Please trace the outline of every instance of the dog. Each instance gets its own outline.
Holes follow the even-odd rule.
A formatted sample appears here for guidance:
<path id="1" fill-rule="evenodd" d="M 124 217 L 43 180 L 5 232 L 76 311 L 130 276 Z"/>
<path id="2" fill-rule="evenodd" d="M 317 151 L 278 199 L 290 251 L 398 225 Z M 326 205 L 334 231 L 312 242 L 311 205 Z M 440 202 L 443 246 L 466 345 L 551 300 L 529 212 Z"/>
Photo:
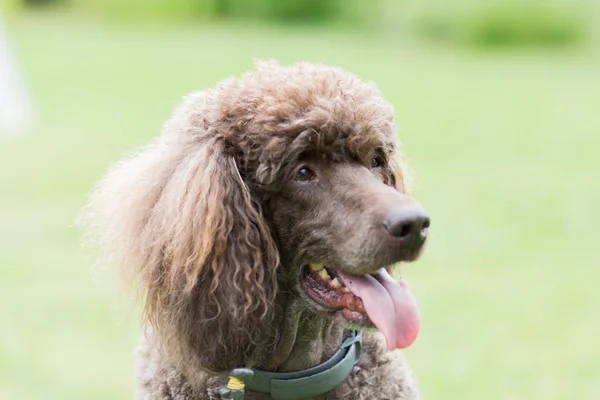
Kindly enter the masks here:
<path id="1" fill-rule="evenodd" d="M 415 261 L 423 250 L 430 222 L 427 212 L 411 197 L 409 172 L 397 139 L 393 107 L 383 99 L 375 84 L 366 83 L 342 69 L 304 63 L 286 67 L 273 61 L 257 63 L 256 70 L 185 97 L 158 139 L 112 169 L 95 188 L 87 210 L 88 224 L 107 254 L 115 255 L 144 301 L 143 333 L 136 357 L 136 399 L 185 400 L 220 399 L 242 393 L 245 399 L 369 399 L 412 400 L 420 398 L 415 380 L 398 349 L 409 346 L 417 337 L 420 316 L 408 285 L 391 277 L 398 263 Z M 251 388 L 259 376 L 270 376 L 265 391 Z"/>

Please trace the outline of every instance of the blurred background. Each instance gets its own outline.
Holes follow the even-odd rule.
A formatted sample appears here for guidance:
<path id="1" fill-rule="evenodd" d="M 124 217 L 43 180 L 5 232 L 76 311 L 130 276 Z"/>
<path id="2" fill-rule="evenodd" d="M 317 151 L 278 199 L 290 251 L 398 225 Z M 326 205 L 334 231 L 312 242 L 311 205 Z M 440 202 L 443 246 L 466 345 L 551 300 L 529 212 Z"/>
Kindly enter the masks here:
<path id="1" fill-rule="evenodd" d="M 138 338 L 139 310 L 116 287 L 113 271 L 96 271 L 81 244 L 75 221 L 86 195 L 110 165 L 159 134 L 161 126 L 184 94 L 253 68 L 253 59 L 278 59 L 282 64 L 310 61 L 340 66 L 376 83 L 396 108 L 400 137 L 416 175 L 416 195 L 432 215 L 432 238 L 422 260 L 404 270 L 420 303 L 424 322 L 419 340 L 406 352 L 425 399 L 562 399 L 600 399 L 600 256 L 597 248 L 600 235 L 600 2 L 593 0 L 370 0 L 0 0 L 0 399 L 133 399 L 132 350 Z"/>

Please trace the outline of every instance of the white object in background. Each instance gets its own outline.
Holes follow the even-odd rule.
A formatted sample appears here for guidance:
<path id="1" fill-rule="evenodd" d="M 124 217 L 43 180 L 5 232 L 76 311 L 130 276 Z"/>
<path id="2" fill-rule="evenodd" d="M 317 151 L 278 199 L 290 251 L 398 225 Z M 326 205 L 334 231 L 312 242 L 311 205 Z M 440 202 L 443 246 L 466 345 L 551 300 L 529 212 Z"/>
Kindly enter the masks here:
<path id="1" fill-rule="evenodd" d="M 24 84 L 19 73 L 15 59 L 10 51 L 7 37 L 5 33 L 1 16 L 0 17 L 0 138 L 13 137 L 22 134 L 30 128 L 33 121 L 33 109 Z"/>

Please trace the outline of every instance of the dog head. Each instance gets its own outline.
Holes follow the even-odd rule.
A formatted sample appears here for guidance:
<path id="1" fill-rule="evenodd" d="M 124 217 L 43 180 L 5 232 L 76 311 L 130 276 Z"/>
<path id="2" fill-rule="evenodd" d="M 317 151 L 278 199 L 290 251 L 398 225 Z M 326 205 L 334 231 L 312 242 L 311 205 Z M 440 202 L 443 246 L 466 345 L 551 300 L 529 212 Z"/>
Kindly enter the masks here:
<path id="1" fill-rule="evenodd" d="M 312 312 L 339 319 L 352 326 L 370 327 L 374 324 L 386 333 L 389 348 L 402 347 L 402 321 L 387 323 L 376 307 L 399 318 L 415 319 L 398 304 L 413 301 L 408 291 L 389 277 L 388 270 L 397 262 L 414 260 L 420 254 L 430 222 L 426 213 L 410 196 L 408 172 L 397 145 L 393 109 L 374 87 L 339 69 L 305 64 L 285 68 L 273 63 L 263 63 L 256 72 L 222 82 L 215 87 L 186 97 L 156 142 L 112 170 L 99 185 L 93 197 L 90 209 L 108 251 L 120 250 L 122 264 L 137 277 L 145 302 L 145 313 L 163 343 L 178 362 L 193 369 L 225 371 L 237 366 L 258 363 L 277 336 L 277 295 L 284 292 Z"/>

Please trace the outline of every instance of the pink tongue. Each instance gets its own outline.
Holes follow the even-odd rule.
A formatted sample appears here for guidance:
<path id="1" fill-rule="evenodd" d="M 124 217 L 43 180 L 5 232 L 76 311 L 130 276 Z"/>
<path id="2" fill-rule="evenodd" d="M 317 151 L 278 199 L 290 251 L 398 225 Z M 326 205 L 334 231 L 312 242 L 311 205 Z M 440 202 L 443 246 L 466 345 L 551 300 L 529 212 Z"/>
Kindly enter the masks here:
<path id="1" fill-rule="evenodd" d="M 369 275 L 349 275 L 339 272 L 342 283 L 355 295 L 360 298 L 371 321 L 384 335 L 386 339 L 388 350 L 393 350 L 397 348 L 406 348 L 414 342 L 418 334 L 420 325 L 420 317 L 416 302 L 406 282 L 393 280 L 385 268 L 383 268 L 375 274 Z"/>

